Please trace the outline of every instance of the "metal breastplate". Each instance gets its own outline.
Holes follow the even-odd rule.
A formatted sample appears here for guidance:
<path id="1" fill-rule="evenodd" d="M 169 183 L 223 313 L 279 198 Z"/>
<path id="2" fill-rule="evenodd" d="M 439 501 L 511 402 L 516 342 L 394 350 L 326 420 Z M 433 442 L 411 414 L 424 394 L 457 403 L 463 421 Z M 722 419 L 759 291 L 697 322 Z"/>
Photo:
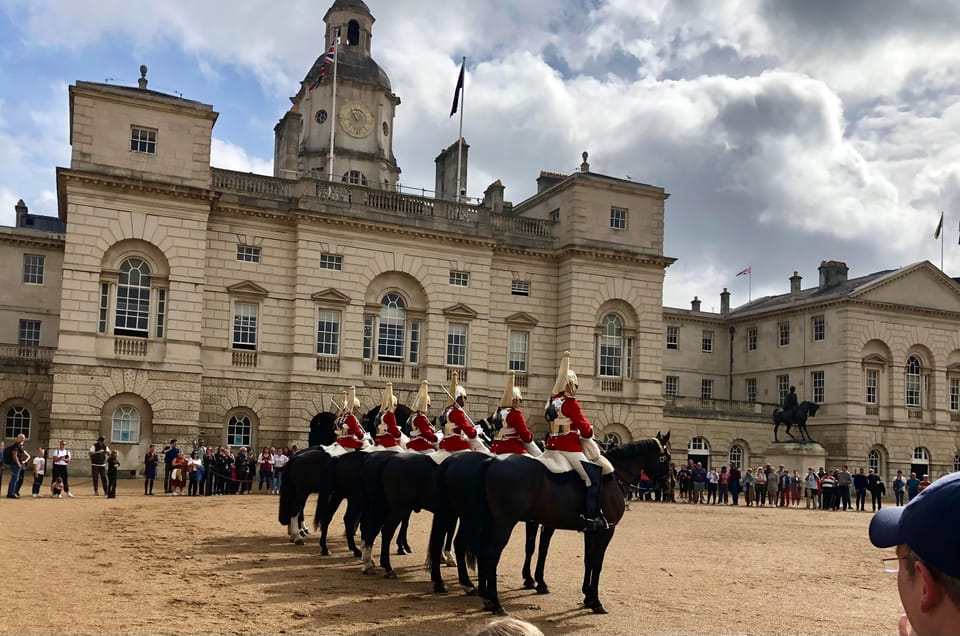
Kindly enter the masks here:
<path id="1" fill-rule="evenodd" d="M 562 412 L 562 406 L 565 400 L 565 397 L 557 397 L 552 401 L 552 405 L 558 414 L 557 418 L 550 423 L 550 433 L 553 435 L 562 435 L 568 433 L 571 429 L 572 422 L 569 417 L 565 416 Z"/>
<path id="2" fill-rule="evenodd" d="M 384 418 L 381 416 L 378 420 L 377 432 L 377 436 L 380 436 L 389 434 L 389 430 L 388 425 L 384 422 Z"/>
<path id="3" fill-rule="evenodd" d="M 462 433 L 458 432 L 456 424 L 450 420 L 449 416 L 457 407 L 450 407 L 443 412 L 445 417 L 444 432 L 444 437 L 450 437 L 456 435 L 462 435 Z"/>
<path id="4" fill-rule="evenodd" d="M 416 418 L 416 414 L 412 414 L 408 419 L 407 424 L 410 431 L 408 437 L 411 439 L 417 438 L 421 436 L 421 432 L 415 423 Z"/>

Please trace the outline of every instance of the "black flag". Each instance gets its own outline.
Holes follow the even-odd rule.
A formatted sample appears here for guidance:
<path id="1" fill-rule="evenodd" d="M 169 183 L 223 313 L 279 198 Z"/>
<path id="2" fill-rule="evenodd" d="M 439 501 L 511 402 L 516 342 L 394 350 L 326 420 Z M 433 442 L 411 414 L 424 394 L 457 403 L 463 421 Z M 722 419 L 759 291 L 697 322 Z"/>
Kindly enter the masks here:
<path id="1" fill-rule="evenodd" d="M 453 99 L 452 107 L 450 115 L 451 117 L 457 113 L 459 104 L 460 95 L 463 89 L 464 85 L 465 61 L 464 59 L 461 67 Z"/>

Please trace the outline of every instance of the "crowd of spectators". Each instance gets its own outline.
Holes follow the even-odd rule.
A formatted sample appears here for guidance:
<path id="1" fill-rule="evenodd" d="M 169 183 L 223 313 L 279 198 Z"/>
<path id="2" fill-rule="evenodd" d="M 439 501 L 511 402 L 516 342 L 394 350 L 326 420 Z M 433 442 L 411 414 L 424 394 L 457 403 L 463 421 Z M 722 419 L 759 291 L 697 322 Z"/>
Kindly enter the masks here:
<path id="1" fill-rule="evenodd" d="M 746 507 L 786 507 L 838 511 L 854 510 L 865 511 L 868 495 L 872 511 L 881 510 L 888 488 L 882 478 L 871 469 L 860 468 L 852 473 L 846 465 L 830 470 L 808 468 L 804 474 L 781 465 L 777 468 L 767 465 L 742 471 L 738 466 L 705 469 L 701 463 L 690 460 L 679 468 L 672 464 L 668 480 L 657 485 L 644 474 L 629 490 L 627 498 L 694 504 L 740 506 L 741 500 Z M 902 506 L 931 484 L 928 474 L 919 479 L 914 472 L 907 479 L 899 469 L 890 485 L 895 497 L 895 505 Z"/>

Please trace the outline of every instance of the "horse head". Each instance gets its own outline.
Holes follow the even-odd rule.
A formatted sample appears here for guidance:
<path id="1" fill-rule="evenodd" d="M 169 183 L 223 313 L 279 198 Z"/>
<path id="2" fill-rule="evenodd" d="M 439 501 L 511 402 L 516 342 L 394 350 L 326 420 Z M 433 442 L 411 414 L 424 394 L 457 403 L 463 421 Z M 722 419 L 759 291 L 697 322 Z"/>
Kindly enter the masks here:
<path id="1" fill-rule="evenodd" d="M 322 412 L 314 416 L 310 424 L 310 431 L 308 439 L 309 446 L 324 445 L 328 445 L 334 443 L 336 438 L 335 427 L 336 416 L 332 413 L 328 412 Z"/>
<path id="2" fill-rule="evenodd" d="M 670 474 L 671 456 L 669 446 L 670 431 L 663 435 L 659 434 L 654 438 L 641 440 L 622 445 L 603 453 L 612 463 L 619 479 L 625 483 L 633 483 L 640 475 L 642 469 L 653 481 L 658 482 L 664 479 Z"/>
<path id="3" fill-rule="evenodd" d="M 810 401 L 804 401 L 798 406 L 804 410 L 805 414 L 811 417 L 815 417 L 817 412 L 820 407 L 818 403 Z"/>
<path id="4" fill-rule="evenodd" d="M 367 432 L 375 436 L 377 432 L 378 418 L 380 411 L 380 405 L 377 405 L 360 418 L 361 427 Z"/>

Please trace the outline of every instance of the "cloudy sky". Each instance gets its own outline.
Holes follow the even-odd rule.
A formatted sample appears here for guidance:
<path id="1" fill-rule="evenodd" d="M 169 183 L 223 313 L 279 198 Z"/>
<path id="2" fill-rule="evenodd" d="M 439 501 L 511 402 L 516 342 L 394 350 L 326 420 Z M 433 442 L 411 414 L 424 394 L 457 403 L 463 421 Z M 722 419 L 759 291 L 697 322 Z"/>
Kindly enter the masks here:
<path id="1" fill-rule="evenodd" d="M 686 308 L 694 294 L 704 299 L 703 310 L 719 310 L 719 291 L 729 286 L 734 306 L 747 301 L 748 280 L 736 272 L 752 267 L 752 297 L 788 292 L 791 272 L 800 271 L 806 287 L 816 284 L 821 259 L 845 260 L 852 277 L 928 259 L 939 266 L 941 245 L 932 236 L 942 209 L 945 213 L 945 270 L 960 276 L 960 65 L 960 2 L 928 0 L 537 0 L 366 0 L 375 18 L 373 56 L 388 73 L 402 102 L 397 112 L 395 149 L 405 185 L 432 188 L 435 155 L 456 139 L 457 121 L 448 117 L 460 57 L 468 56 L 465 135 L 471 146 L 468 193 L 476 197 L 497 177 L 505 183 L 508 199 L 518 203 L 533 193 L 538 171 L 572 172 L 588 150 L 593 171 L 666 187 L 666 254 L 679 259 L 667 273 L 663 303 Z M 22 197 L 33 212 L 55 214 L 55 167 L 69 165 L 67 85 L 79 80 L 135 85 L 140 63 L 149 65 L 150 88 L 209 103 L 218 111 L 212 162 L 219 167 L 271 173 L 274 128 L 306 72 L 324 49 L 322 17 L 333 0 L 167 0 L 160 2 L 117 0 L 0 0 L 0 224 L 12 225 L 14 201 Z"/>

